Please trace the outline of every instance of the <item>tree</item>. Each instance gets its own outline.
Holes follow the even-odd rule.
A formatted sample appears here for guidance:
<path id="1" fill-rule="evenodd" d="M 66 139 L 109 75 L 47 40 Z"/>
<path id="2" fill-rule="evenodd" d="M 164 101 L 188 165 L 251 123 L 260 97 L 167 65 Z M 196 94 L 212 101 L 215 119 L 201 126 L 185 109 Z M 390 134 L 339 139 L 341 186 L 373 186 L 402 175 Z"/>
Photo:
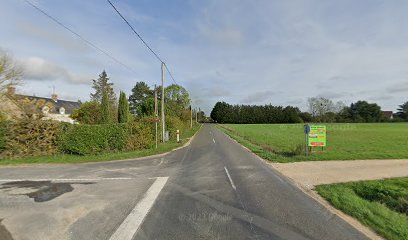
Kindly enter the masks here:
<path id="1" fill-rule="evenodd" d="M 324 121 L 323 116 L 328 113 L 331 112 L 335 112 L 338 110 L 332 100 L 322 97 L 313 97 L 308 99 L 308 103 L 309 111 L 315 119 L 316 121 L 321 122 L 319 121 Z"/>
<path id="2" fill-rule="evenodd" d="M 77 109 L 75 109 L 71 115 L 72 118 L 80 123 L 85 124 L 99 124 L 101 121 L 101 104 L 95 101 L 88 101 L 90 102 L 85 102 L 81 104 L 81 106 Z"/>
<path id="3" fill-rule="evenodd" d="M 381 107 L 375 103 L 369 103 L 365 101 L 357 101 L 356 103 L 352 103 L 349 107 L 344 107 L 342 111 L 337 115 L 336 120 L 339 122 L 378 122 L 382 120 L 383 116 L 381 109 Z"/>
<path id="4" fill-rule="evenodd" d="M 148 107 L 146 103 L 148 99 L 153 99 L 153 103 L 154 101 L 154 97 L 153 92 L 145 82 L 137 82 L 131 91 L 132 91 L 131 95 L 129 97 L 129 103 L 130 111 L 133 115 L 141 117 L 141 116 L 146 115 L 147 115 L 145 111 Z"/>
<path id="5" fill-rule="evenodd" d="M 308 112 L 301 112 L 300 114 L 299 112 L 299 117 L 301 118 L 304 123 L 309 123 L 313 121 L 313 119 L 312 115 Z"/>
<path id="6" fill-rule="evenodd" d="M 90 94 L 91 100 L 94 101 L 101 103 L 102 101 L 103 93 L 106 92 L 109 103 L 113 106 L 115 105 L 116 101 L 116 96 L 113 89 L 113 83 L 109 82 L 109 78 L 105 70 L 103 70 L 103 71 L 99 76 L 98 80 L 93 80 L 93 84 L 92 88 L 96 91 L 95 92 Z"/>
<path id="7" fill-rule="evenodd" d="M 397 115 L 398 116 L 403 119 L 408 120 L 408 101 L 406 102 L 401 105 L 398 106 L 400 107 L 396 110 L 398 110 Z"/>
<path id="8" fill-rule="evenodd" d="M 124 123 L 128 122 L 129 118 L 129 107 L 127 98 L 125 93 L 121 91 L 120 93 L 118 109 L 118 122 L 120 123 Z"/>
<path id="9" fill-rule="evenodd" d="M 111 122 L 111 118 L 110 105 L 107 91 L 103 91 L 102 93 L 101 106 L 101 122 L 102 124 L 106 124 Z"/>
<path id="10" fill-rule="evenodd" d="M 297 123 L 302 122 L 300 110 L 296 107 L 288 106 L 284 108 L 280 106 L 264 105 L 265 106 L 247 105 L 231 105 L 227 103 L 223 102 L 217 102 L 212 110 L 210 115 L 213 120 L 219 123 L 229 123 L 248 124 L 271 123 Z"/>
<path id="11" fill-rule="evenodd" d="M 166 114 L 174 116 L 179 116 L 179 118 L 182 114 L 183 110 L 187 109 L 190 105 L 190 99 L 189 94 L 185 88 L 181 86 L 176 84 L 173 84 L 165 88 L 165 101 L 166 105 L 165 108 Z"/>
<path id="12" fill-rule="evenodd" d="M 0 49 L 0 94 L 4 94 L 8 88 L 13 87 L 14 87 L 20 83 L 23 71 L 22 70 L 20 66 L 15 62 L 13 58 L 6 53 Z"/>

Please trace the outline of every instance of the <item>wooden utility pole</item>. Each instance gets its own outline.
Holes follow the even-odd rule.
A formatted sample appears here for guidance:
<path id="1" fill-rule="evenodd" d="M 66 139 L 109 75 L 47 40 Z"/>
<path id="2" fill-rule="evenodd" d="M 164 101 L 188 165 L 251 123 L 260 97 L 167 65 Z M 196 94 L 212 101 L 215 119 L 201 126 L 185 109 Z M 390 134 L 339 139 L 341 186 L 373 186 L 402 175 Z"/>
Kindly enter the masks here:
<path id="1" fill-rule="evenodd" d="M 165 122 L 164 105 L 164 96 L 165 98 L 164 91 L 164 62 L 161 63 L 162 81 L 162 91 L 161 106 L 162 130 L 162 139 L 164 143 L 165 141 Z"/>
<path id="2" fill-rule="evenodd" d="M 198 112 L 199 111 L 195 110 L 196 111 L 195 118 L 197 124 L 198 122 Z"/>
<path id="3" fill-rule="evenodd" d="M 193 126 L 193 122 L 192 111 L 192 107 L 190 104 L 190 115 L 191 129 Z"/>
<path id="4" fill-rule="evenodd" d="M 154 92 L 155 104 L 154 108 L 155 124 L 155 139 L 156 149 L 158 146 L 158 121 L 157 123 L 158 117 L 158 111 L 157 94 L 157 89 L 155 84 L 154 88 Z"/>

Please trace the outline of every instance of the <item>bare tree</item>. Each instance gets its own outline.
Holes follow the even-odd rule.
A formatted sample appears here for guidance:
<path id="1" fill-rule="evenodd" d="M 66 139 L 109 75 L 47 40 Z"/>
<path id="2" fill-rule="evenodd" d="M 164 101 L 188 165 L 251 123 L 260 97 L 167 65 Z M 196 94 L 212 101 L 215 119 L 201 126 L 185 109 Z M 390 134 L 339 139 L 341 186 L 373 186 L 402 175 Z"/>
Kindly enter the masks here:
<path id="1" fill-rule="evenodd" d="M 4 51 L 0 49 L 0 94 L 4 94 L 9 87 L 13 87 L 19 84 L 21 80 L 22 74 L 22 68 L 17 64 L 15 60 Z"/>
<path id="2" fill-rule="evenodd" d="M 335 105 L 332 100 L 322 97 L 313 97 L 308 99 L 309 112 L 312 114 L 313 117 L 320 117 L 327 113 L 332 112 L 337 112 L 337 104 Z"/>

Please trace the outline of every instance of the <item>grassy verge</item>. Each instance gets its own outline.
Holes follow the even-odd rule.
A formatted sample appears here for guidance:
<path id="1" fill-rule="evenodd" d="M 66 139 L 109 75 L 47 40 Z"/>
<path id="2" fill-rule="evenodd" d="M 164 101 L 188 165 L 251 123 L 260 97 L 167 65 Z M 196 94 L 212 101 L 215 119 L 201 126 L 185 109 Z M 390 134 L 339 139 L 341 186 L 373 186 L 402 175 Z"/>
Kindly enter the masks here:
<path id="1" fill-rule="evenodd" d="M 365 225 L 371 228 L 380 235 L 387 239 L 393 240 L 402 239 L 408 239 L 408 178 L 397 178 L 393 179 L 334 184 L 316 186 L 317 192 L 327 200 L 335 207 L 355 218 Z"/>
<path id="2" fill-rule="evenodd" d="M 168 142 L 163 144 L 159 144 L 157 150 L 154 146 L 151 148 L 128 152 L 107 153 L 98 155 L 88 155 L 84 156 L 74 155 L 62 154 L 51 156 L 46 156 L 30 157 L 18 159 L 8 159 L 0 160 L 0 165 L 12 165 L 25 164 L 48 163 L 76 163 L 93 162 L 106 161 L 117 160 L 130 159 L 148 156 L 167 152 L 181 146 L 187 142 L 188 138 L 192 137 L 195 133 L 199 130 L 200 126 L 196 126 L 191 130 L 189 130 L 183 133 L 181 137 L 181 143 L 173 142 Z"/>
<path id="3" fill-rule="evenodd" d="M 320 160 L 344 160 L 367 159 L 404 159 L 408 158 L 408 127 L 408 123 L 374 123 L 372 124 L 325 124 L 327 128 L 327 145 L 324 149 L 316 148 L 312 155 L 306 158 L 304 154 L 304 136 L 302 124 L 229 124 L 217 125 L 221 130 L 260 156 L 266 159 L 277 162 L 313 161 Z"/>

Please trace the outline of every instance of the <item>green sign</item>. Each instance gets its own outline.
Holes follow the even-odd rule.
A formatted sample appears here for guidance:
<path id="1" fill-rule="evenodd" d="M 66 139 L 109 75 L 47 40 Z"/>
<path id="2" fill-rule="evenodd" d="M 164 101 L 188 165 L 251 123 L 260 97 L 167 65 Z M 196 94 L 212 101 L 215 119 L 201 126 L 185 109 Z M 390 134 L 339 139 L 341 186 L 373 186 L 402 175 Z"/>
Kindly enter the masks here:
<path id="1" fill-rule="evenodd" d="M 313 147 L 322 147 L 326 146 L 326 126 L 322 125 L 311 125 L 310 127 L 310 131 L 308 134 L 308 146 Z"/>

